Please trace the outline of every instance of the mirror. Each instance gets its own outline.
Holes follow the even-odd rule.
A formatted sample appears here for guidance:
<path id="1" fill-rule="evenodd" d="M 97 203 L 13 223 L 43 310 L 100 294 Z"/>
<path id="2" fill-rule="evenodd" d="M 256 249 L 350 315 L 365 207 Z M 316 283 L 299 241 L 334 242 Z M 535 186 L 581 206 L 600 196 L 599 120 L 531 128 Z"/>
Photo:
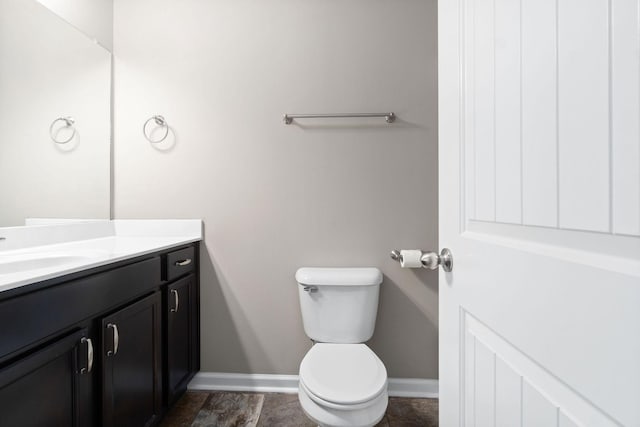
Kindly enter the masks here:
<path id="1" fill-rule="evenodd" d="M 70 25 L 62 18 L 35 0 L 0 0 L 0 227 L 24 225 L 26 218 L 49 218 L 108 219 L 110 215 L 111 53 L 102 46 L 110 44 L 95 37 L 88 37 L 78 29 L 80 25 Z"/>

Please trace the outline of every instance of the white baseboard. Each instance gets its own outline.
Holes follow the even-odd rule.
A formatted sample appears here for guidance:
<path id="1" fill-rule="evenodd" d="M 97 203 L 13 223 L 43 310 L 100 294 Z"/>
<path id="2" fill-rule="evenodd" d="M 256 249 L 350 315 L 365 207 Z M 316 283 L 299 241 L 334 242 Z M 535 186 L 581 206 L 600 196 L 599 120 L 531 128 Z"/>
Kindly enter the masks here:
<path id="1" fill-rule="evenodd" d="M 198 372 L 188 385 L 188 390 L 219 391 L 236 391 L 259 392 L 292 393 L 297 393 L 298 389 L 298 375 L 292 375 L 251 374 L 227 373 L 203 372 Z"/>
<path id="2" fill-rule="evenodd" d="M 437 399 L 439 396 L 439 385 L 438 380 L 432 379 L 395 378 L 388 378 L 388 392 L 391 397 L 401 397 L 424 398 L 433 398 Z"/>
<path id="3" fill-rule="evenodd" d="M 204 372 L 198 372 L 188 386 L 189 390 L 212 391 L 235 391 L 258 392 L 288 393 L 292 394 L 298 392 L 298 375 L 248 374 Z M 388 393 L 392 397 L 438 398 L 438 380 L 423 379 L 388 378 Z"/>

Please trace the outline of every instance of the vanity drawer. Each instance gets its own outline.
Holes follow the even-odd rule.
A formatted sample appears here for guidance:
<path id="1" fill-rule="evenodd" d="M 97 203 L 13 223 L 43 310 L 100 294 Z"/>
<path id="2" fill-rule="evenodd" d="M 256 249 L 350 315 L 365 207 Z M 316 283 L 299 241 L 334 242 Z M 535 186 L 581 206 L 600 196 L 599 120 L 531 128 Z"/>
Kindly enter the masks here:
<path id="1" fill-rule="evenodd" d="M 192 245 L 191 247 L 186 248 L 168 253 L 166 259 L 166 273 L 165 278 L 168 282 L 195 270 L 195 249 Z"/>

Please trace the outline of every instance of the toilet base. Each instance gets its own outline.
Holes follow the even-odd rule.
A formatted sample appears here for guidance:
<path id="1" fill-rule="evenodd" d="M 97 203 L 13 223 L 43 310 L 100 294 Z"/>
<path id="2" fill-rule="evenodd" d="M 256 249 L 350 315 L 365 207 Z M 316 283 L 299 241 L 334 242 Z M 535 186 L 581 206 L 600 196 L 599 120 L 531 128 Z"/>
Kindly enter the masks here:
<path id="1" fill-rule="evenodd" d="M 388 394 L 386 390 L 372 401 L 371 404 L 363 408 L 342 410 L 338 409 L 323 407 L 311 399 L 305 390 L 299 387 L 299 400 L 304 411 L 308 418 L 315 422 L 321 427 L 371 427 L 378 423 L 384 416 L 388 403 Z"/>

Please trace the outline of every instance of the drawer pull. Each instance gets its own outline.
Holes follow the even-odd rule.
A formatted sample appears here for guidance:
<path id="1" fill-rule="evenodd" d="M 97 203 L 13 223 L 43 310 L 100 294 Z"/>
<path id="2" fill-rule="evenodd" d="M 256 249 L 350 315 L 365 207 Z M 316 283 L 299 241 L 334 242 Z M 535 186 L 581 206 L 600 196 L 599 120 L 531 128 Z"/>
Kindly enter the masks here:
<path id="1" fill-rule="evenodd" d="M 174 296 L 174 303 L 175 301 L 174 307 L 170 309 L 171 312 L 176 313 L 178 312 L 179 304 L 179 298 L 178 291 L 176 290 L 171 290 L 171 292 Z"/>
<path id="2" fill-rule="evenodd" d="M 189 258 L 187 258 L 187 259 L 179 261 L 176 261 L 174 265 L 177 266 L 186 266 L 190 264 L 191 264 L 192 260 Z"/>
<path id="3" fill-rule="evenodd" d="M 111 350 L 107 351 L 107 356 L 114 356 L 116 355 L 118 351 L 119 341 L 119 334 L 118 330 L 117 325 L 110 323 L 108 325 L 107 323 L 107 328 L 113 330 L 113 350 Z"/>
<path id="4" fill-rule="evenodd" d="M 81 339 L 81 343 L 87 345 L 87 366 L 86 368 L 82 367 L 80 373 L 82 374 L 89 373 L 92 371 L 94 359 L 94 351 L 92 341 L 91 339 L 84 337 Z"/>

